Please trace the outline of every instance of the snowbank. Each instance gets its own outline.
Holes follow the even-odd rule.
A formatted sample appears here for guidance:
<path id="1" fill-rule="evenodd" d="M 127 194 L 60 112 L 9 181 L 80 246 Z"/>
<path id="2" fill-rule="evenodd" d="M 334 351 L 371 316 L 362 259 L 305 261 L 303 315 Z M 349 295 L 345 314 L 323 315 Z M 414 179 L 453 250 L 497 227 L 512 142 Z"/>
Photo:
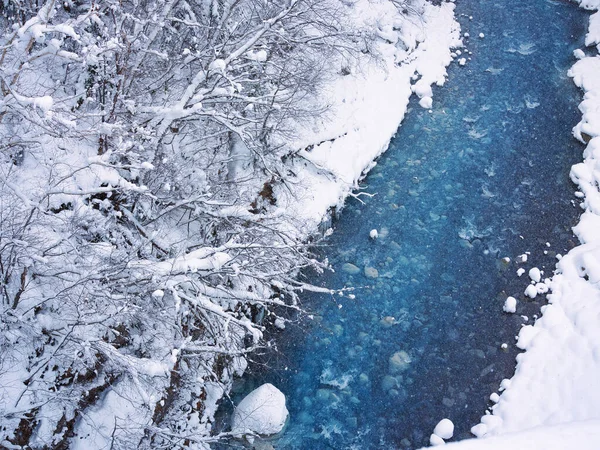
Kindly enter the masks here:
<path id="1" fill-rule="evenodd" d="M 592 421 L 578 422 L 560 425 L 537 428 L 518 433 L 508 434 L 490 438 L 465 440 L 460 442 L 448 444 L 445 448 L 452 450 L 499 450 L 516 449 L 539 450 L 563 450 L 567 449 L 588 450 L 596 450 L 600 441 L 600 421 L 594 420 Z"/>
<path id="2" fill-rule="evenodd" d="M 543 317 L 533 325 L 524 326 L 519 335 L 518 346 L 527 351 L 517 357 L 515 377 L 502 383 L 505 389 L 496 405 L 492 408 L 493 414 L 484 416 L 471 431 L 477 436 L 488 436 L 521 431 L 532 428 L 600 418 L 600 343 L 600 79 L 600 54 L 580 58 L 568 73 L 585 94 L 581 107 L 582 120 L 574 129 L 574 135 L 588 145 L 583 154 L 584 162 L 574 165 L 570 175 L 584 196 L 582 206 L 585 210 L 578 225 L 573 229 L 581 243 L 558 262 L 556 273 L 550 283 L 549 305 L 542 307 Z M 598 448 L 600 440 L 600 422 L 596 421 L 523 433 L 518 436 L 499 439 L 486 439 L 480 447 L 485 449 L 500 448 Z M 589 32 L 585 44 L 589 46 L 600 44 L 600 11 L 591 16 Z M 591 9 L 600 9 L 600 0 L 583 0 L 581 6 Z M 465 444 L 464 448 L 480 448 L 477 443 Z M 588 47 L 587 54 L 597 52 Z"/>
<path id="3" fill-rule="evenodd" d="M 330 114 L 311 130 L 306 130 L 293 146 L 302 149 L 289 167 L 296 176 L 292 194 L 284 187 L 277 191 L 277 199 L 281 200 L 290 222 L 298 227 L 303 239 L 314 233 L 331 208 L 340 208 L 347 197 L 358 185 L 358 181 L 375 165 L 373 161 L 385 151 L 404 117 L 409 99 L 413 93 L 426 100 L 421 106 L 431 107 L 431 84 L 443 85 L 447 75 L 446 68 L 452 61 L 451 48 L 461 46 L 459 25 L 454 18 L 454 4 L 448 3 L 436 6 L 420 1 L 413 4 L 423 10 L 423 19 L 416 24 L 408 17 L 402 17 L 391 1 L 360 1 L 355 3 L 353 16 L 368 27 L 387 31 L 386 40 L 380 42 L 377 51 L 384 59 L 362 58 L 357 61 L 350 74 L 341 77 L 329 86 L 326 102 L 331 106 Z"/>
<path id="4" fill-rule="evenodd" d="M 246 396 L 235 409 L 232 421 L 232 433 L 235 435 L 252 434 L 265 435 L 270 435 L 278 433 L 283 429 L 288 416 L 288 411 L 285 404 L 285 398 L 284 394 L 271 384 L 267 383 L 256 389 Z"/>

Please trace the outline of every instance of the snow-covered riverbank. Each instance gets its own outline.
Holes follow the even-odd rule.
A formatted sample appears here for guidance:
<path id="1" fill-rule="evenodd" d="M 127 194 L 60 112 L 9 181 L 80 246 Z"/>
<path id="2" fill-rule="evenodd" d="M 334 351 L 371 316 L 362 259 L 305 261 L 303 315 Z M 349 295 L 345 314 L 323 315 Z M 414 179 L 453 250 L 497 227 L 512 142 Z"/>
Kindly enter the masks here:
<path id="1" fill-rule="evenodd" d="M 460 27 L 454 18 L 454 3 L 442 3 L 439 7 L 420 0 L 411 4 L 407 16 L 391 2 L 383 1 L 372 2 L 357 1 L 350 16 L 356 23 L 357 28 L 377 29 L 380 38 L 375 52 L 380 58 L 361 55 L 346 68 L 339 67 L 338 74 L 348 68 L 350 74 L 337 77 L 325 90 L 325 102 L 331 109 L 312 129 L 302 132 L 293 146 L 302 149 L 292 161 L 290 168 L 297 176 L 291 193 L 284 185 L 275 193 L 282 202 L 288 222 L 298 225 L 303 240 L 315 232 L 322 220 L 326 220 L 331 209 L 341 207 L 349 194 L 358 187 L 358 182 L 375 164 L 374 160 L 386 150 L 406 112 L 410 96 L 414 93 L 421 97 L 421 106 L 430 107 L 432 102 L 431 85 L 443 85 L 446 77 L 446 68 L 453 59 L 452 48 L 461 46 Z"/>
<path id="2" fill-rule="evenodd" d="M 587 48 L 575 52 L 578 61 L 568 73 L 585 94 L 580 107 L 583 116 L 581 121 L 574 129 L 575 137 L 588 145 L 583 154 L 584 162 L 572 166 L 571 178 L 579 187 L 578 197 L 584 210 L 580 222 L 573 230 L 582 243 L 559 260 L 550 284 L 549 305 L 542 307 L 543 316 L 533 325 L 525 325 L 519 335 L 517 345 L 526 352 L 518 356 L 515 376 L 510 380 L 505 380 L 498 403 L 493 408 L 493 414 L 482 416 L 481 423 L 471 430 L 478 436 L 491 436 L 527 430 L 532 428 L 600 418 L 597 406 L 600 401 L 600 181 L 600 57 L 600 12 L 595 12 L 590 19 L 589 30 L 585 41 Z M 592 10 L 599 10 L 599 0 L 580 1 L 582 7 Z M 569 448 L 590 448 L 589 443 L 598 441 L 590 436 L 585 447 L 577 447 L 579 440 L 569 441 Z"/>

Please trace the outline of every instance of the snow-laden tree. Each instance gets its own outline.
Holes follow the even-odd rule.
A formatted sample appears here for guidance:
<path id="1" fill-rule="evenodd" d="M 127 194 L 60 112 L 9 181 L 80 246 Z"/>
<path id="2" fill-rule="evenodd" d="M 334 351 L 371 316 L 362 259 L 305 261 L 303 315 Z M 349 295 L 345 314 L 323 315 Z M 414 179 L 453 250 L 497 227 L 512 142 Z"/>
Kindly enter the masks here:
<path id="1" fill-rule="evenodd" d="M 216 401 L 229 389 L 233 374 L 244 372 L 247 354 L 262 345 L 262 326 L 273 320 L 272 305 L 297 308 L 297 292 L 305 286 L 294 277 L 303 267 L 323 268 L 289 226 L 283 226 L 275 188 L 286 185 L 285 159 L 296 150 L 285 144 L 302 122 L 320 111 L 315 100 L 321 78 L 338 62 L 358 51 L 367 51 L 370 37 L 343 24 L 345 6 L 335 0 L 0 0 L 0 243 L 0 448 L 200 448 L 227 435 L 210 436 Z"/>
<path id="2" fill-rule="evenodd" d="M 294 306 L 299 285 L 292 276 L 304 266 L 320 267 L 300 241 L 277 226 L 278 213 L 272 185 L 280 182 L 285 136 L 303 116 L 327 55 L 339 51 L 343 35 L 334 3 L 309 0 L 279 2 L 255 0 L 157 1 L 14 1 L 0 3 L 4 33 L 0 45 L 0 288 L 2 292 L 0 347 L 0 440 L 5 447 L 28 445 L 34 448 L 95 448 L 107 443 L 115 448 L 200 446 L 215 438 L 208 434 L 217 398 L 228 389 L 233 371 L 245 370 L 245 354 L 262 343 L 259 321 L 271 304 Z"/>

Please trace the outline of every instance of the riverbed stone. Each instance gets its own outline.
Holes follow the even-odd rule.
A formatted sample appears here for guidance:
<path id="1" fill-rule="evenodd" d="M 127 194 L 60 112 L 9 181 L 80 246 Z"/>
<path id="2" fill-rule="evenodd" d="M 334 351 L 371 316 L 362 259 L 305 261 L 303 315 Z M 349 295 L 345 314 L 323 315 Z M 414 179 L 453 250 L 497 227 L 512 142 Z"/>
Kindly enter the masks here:
<path id="1" fill-rule="evenodd" d="M 454 404 L 455 403 L 453 399 L 446 397 L 445 396 L 442 400 L 442 404 L 447 407 L 452 407 Z"/>
<path id="2" fill-rule="evenodd" d="M 320 401 L 326 401 L 328 400 L 330 395 L 330 391 L 326 389 L 318 389 L 316 393 L 316 394 L 315 398 Z"/>
<path id="3" fill-rule="evenodd" d="M 398 382 L 396 378 L 390 375 L 385 375 L 382 380 L 381 385 L 383 391 L 387 392 L 391 389 L 393 389 L 397 387 L 398 386 Z"/>
<path id="4" fill-rule="evenodd" d="M 344 263 L 342 266 L 342 271 L 343 271 L 351 275 L 359 274 L 360 270 L 356 265 L 349 263 Z"/>
<path id="5" fill-rule="evenodd" d="M 373 267 L 369 266 L 366 266 L 364 269 L 364 273 L 367 278 L 374 278 L 372 279 L 378 278 L 379 274 L 377 269 Z"/>
<path id="6" fill-rule="evenodd" d="M 380 324 L 385 328 L 388 328 L 396 324 L 397 323 L 395 318 L 391 316 L 386 316 L 380 320 Z"/>
<path id="7" fill-rule="evenodd" d="M 409 365 L 412 361 L 410 357 L 406 351 L 398 351 L 392 355 L 389 359 L 389 372 L 393 374 L 402 372 L 407 369 Z"/>

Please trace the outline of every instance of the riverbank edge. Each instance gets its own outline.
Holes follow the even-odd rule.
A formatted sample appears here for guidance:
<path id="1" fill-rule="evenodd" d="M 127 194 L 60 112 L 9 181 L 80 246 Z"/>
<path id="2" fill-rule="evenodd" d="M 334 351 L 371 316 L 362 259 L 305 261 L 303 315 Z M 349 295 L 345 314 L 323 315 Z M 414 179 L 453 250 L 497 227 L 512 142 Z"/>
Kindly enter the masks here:
<path id="1" fill-rule="evenodd" d="M 549 282 L 551 293 L 547 295 L 548 304 L 541 308 L 542 316 L 534 325 L 522 326 L 517 341 L 517 346 L 526 351 L 516 357 L 517 363 L 514 376 L 501 383 L 499 400 L 492 408 L 492 413 L 482 417 L 480 423 L 471 429 L 476 437 L 487 437 L 525 431 L 533 428 L 598 419 L 600 415 L 596 405 L 600 402 L 600 333 L 598 325 L 600 318 L 600 10 L 600 0 L 577 0 L 581 8 L 595 12 L 591 15 L 584 50 L 575 50 L 575 56 L 579 59 L 567 73 L 585 95 L 579 106 L 583 118 L 573 129 L 574 136 L 586 145 L 582 162 L 571 167 L 570 177 L 580 190 L 574 194 L 581 200 L 580 205 L 584 211 L 578 224 L 572 229 L 581 243 L 558 261 L 554 275 Z M 542 438 L 547 432 L 541 427 L 539 435 L 541 446 L 546 440 Z M 479 448 L 487 448 L 484 440 Z M 571 444 L 583 444 L 578 439 Z M 591 448 L 589 443 L 579 448 Z"/>

